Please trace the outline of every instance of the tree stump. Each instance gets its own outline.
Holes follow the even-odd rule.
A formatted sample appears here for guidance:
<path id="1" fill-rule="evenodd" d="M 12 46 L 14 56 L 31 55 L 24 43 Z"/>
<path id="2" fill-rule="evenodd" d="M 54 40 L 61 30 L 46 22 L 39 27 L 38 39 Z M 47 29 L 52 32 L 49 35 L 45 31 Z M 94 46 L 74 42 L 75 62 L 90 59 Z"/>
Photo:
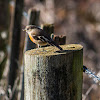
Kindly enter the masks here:
<path id="1" fill-rule="evenodd" d="M 45 47 L 44 50 L 46 51 L 43 51 L 43 48 L 39 48 L 37 52 L 36 49 L 33 49 L 25 52 L 25 72 L 24 76 L 25 78 L 24 85 L 25 83 L 24 90 L 24 99 L 27 100 L 81 100 L 82 98 L 82 83 L 83 61 L 83 48 L 81 45 L 75 44 L 72 44 L 68 45 L 62 45 L 63 51 L 59 51 L 56 47 L 49 46 L 51 47 Z"/>

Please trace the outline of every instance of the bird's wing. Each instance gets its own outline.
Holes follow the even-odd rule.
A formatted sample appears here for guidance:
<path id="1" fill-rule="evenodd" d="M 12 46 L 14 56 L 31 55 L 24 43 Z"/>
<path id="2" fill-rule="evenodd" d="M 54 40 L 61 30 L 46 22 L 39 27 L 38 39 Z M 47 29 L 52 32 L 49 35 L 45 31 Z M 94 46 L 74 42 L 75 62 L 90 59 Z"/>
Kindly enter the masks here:
<path id="1" fill-rule="evenodd" d="M 61 50 L 63 50 L 60 46 L 55 43 L 50 37 L 40 36 L 38 36 L 39 39 L 45 42 L 48 42 L 50 45 L 55 46 Z"/>
<path id="2" fill-rule="evenodd" d="M 44 36 L 38 36 L 38 37 L 41 41 L 48 42 L 49 44 L 50 39 L 49 39 Z"/>
<path id="3" fill-rule="evenodd" d="M 43 37 L 45 36 L 41 36 L 31 35 L 35 40 L 40 40 L 44 42 L 47 42 L 46 38 Z"/>
<path id="4" fill-rule="evenodd" d="M 36 40 L 40 40 L 44 42 L 46 42 L 53 46 L 55 46 L 61 50 L 63 50 L 60 46 L 55 43 L 50 37 L 42 36 L 33 36 L 35 35 L 31 36 Z"/>

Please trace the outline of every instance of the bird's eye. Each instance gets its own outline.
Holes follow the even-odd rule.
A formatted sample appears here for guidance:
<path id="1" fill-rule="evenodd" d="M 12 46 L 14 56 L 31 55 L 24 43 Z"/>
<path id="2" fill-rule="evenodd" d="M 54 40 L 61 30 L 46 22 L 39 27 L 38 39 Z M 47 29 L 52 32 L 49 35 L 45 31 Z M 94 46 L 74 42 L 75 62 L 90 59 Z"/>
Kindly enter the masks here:
<path id="1" fill-rule="evenodd" d="M 28 31 L 30 28 L 27 28 Z"/>

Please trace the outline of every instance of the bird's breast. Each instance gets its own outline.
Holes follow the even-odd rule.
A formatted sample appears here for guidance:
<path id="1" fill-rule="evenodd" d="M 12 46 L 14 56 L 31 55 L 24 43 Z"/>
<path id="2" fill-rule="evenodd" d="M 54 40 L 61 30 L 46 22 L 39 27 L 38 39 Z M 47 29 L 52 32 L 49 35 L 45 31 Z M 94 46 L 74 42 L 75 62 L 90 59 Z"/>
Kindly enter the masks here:
<path id="1" fill-rule="evenodd" d="M 30 34 L 29 33 L 29 37 L 32 42 L 36 44 L 39 44 L 41 46 L 47 45 L 47 42 L 41 41 L 40 38 L 39 40 L 37 36 L 33 36 Z"/>
<path id="2" fill-rule="evenodd" d="M 34 40 L 32 36 L 31 35 L 30 33 L 29 36 L 29 37 L 32 42 L 34 42 Z"/>

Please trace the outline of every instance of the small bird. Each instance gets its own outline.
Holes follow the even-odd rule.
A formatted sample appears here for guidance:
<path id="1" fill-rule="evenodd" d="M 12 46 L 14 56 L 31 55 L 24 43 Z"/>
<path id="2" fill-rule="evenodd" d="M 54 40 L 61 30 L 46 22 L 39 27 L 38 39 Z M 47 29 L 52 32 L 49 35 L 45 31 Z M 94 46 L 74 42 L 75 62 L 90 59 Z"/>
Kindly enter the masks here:
<path id="1" fill-rule="evenodd" d="M 43 30 L 37 26 L 33 25 L 28 25 L 25 27 L 26 28 L 22 30 L 25 31 L 28 33 L 30 40 L 34 43 L 38 45 L 38 49 L 40 45 L 41 46 L 44 46 L 48 44 L 53 45 L 51 46 L 56 46 L 59 50 L 63 50 L 60 46 L 55 43 L 51 38 L 50 35 Z"/>

